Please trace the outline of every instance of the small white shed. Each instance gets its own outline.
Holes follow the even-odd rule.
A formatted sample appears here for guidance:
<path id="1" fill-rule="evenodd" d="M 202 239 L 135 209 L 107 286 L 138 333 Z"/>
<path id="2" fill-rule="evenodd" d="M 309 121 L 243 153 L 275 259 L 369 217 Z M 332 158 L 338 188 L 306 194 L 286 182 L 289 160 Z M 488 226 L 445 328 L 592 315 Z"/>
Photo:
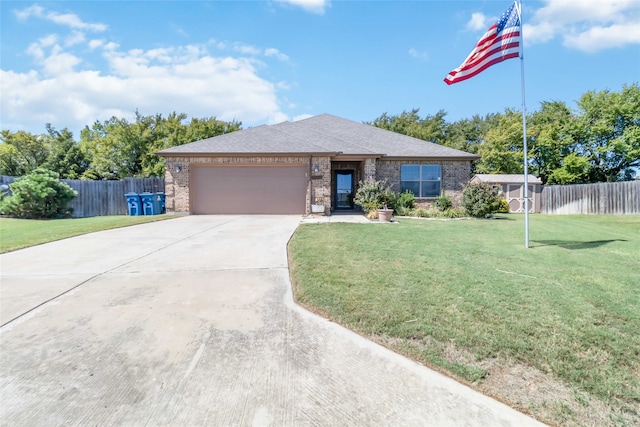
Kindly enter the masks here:
<path id="1" fill-rule="evenodd" d="M 485 182 L 499 187 L 502 194 L 508 202 L 511 213 L 524 213 L 525 206 L 524 199 L 524 174 L 476 174 L 471 180 L 471 182 Z M 528 187 L 529 213 L 540 213 L 540 197 L 542 189 L 542 181 L 534 175 L 528 175 Z"/>

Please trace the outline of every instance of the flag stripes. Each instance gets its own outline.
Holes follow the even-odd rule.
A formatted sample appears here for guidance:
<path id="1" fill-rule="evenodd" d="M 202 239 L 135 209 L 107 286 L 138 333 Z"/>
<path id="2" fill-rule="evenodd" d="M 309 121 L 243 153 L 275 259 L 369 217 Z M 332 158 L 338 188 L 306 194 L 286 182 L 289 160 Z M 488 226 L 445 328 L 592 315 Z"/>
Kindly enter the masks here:
<path id="1" fill-rule="evenodd" d="M 478 74 L 491 66 L 508 59 L 519 57 L 520 35 L 520 19 L 515 2 L 511 7 L 504 12 L 499 21 L 490 26 L 488 30 L 477 43 L 475 47 L 465 60 L 460 66 L 449 73 L 444 80 L 449 85 L 468 79 Z"/>

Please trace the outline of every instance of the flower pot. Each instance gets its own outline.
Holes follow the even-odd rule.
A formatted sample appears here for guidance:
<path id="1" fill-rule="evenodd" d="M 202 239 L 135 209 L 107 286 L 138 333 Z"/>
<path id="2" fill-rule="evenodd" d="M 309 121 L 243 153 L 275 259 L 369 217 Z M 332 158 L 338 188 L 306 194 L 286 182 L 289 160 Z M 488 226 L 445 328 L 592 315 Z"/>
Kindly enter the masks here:
<path id="1" fill-rule="evenodd" d="M 325 209 L 325 206 L 320 204 L 312 204 L 311 207 L 311 212 L 314 213 L 324 213 Z"/>
<path id="2" fill-rule="evenodd" d="M 377 210 L 378 214 L 378 218 L 380 222 L 390 222 L 392 217 L 393 211 L 393 209 L 379 209 Z"/>

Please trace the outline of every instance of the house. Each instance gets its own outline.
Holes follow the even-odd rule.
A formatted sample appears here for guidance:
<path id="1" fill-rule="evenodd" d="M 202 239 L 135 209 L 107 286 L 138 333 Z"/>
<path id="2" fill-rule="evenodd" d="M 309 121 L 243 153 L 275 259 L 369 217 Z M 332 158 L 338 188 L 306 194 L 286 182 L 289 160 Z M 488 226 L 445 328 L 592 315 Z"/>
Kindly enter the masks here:
<path id="1" fill-rule="evenodd" d="M 321 210 L 328 214 L 333 211 L 354 209 L 353 198 L 359 181 L 370 179 L 386 179 L 395 191 L 409 189 L 415 193 L 418 202 L 427 202 L 444 193 L 458 199 L 471 174 L 471 162 L 479 156 L 327 114 L 323 114 L 298 121 L 259 126 L 166 149 L 156 153 L 166 159 L 165 189 L 167 212 L 202 214 L 307 214 Z"/>
<path id="2" fill-rule="evenodd" d="M 498 187 L 509 204 L 509 209 L 511 213 L 524 213 L 524 174 L 476 174 L 471 180 L 471 182 L 484 182 L 494 185 Z M 542 181 L 538 178 L 532 175 L 528 175 L 528 187 L 529 213 L 540 213 L 540 199 L 542 188 Z"/>

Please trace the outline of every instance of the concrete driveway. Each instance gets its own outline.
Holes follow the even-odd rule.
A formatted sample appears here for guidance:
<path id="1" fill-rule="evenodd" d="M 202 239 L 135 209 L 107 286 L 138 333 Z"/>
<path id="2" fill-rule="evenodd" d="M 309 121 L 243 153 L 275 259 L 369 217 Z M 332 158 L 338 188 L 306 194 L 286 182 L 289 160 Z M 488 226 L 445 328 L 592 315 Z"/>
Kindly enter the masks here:
<path id="1" fill-rule="evenodd" d="M 540 425 L 533 420 L 454 381 L 372 343 L 350 331 L 298 308 L 292 301 L 287 265 L 286 243 L 301 221 L 297 216 L 191 216 L 177 219 L 96 233 L 1 255 L 0 328 L 0 424 L 13 426 L 70 425 L 117 425 L 234 426 L 238 425 L 391 426 L 475 426 Z"/>

